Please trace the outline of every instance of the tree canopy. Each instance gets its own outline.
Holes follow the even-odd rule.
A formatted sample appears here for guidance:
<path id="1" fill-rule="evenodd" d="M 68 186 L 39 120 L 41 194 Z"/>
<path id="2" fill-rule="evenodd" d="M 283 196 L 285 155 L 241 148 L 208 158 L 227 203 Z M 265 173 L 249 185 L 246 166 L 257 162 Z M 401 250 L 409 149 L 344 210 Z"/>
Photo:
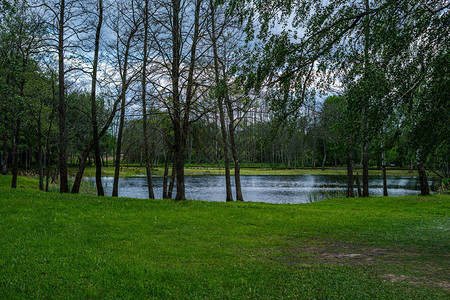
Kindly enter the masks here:
<path id="1" fill-rule="evenodd" d="M 185 200 L 184 167 L 186 163 L 226 164 L 228 200 L 232 200 L 228 166 L 233 163 L 236 173 L 236 200 L 243 200 L 239 184 L 240 165 L 253 164 L 292 167 L 347 166 L 349 191 L 353 191 L 353 168 L 360 162 L 363 172 L 363 195 L 368 195 L 367 179 L 369 166 L 384 167 L 391 165 L 430 170 L 442 177 L 449 177 L 449 72 L 450 18 L 448 1 L 378 0 L 340 1 L 306 0 L 273 1 L 265 0 L 174 0 L 168 1 L 54 0 L 0 1 L 0 153 L 2 173 L 12 172 L 14 188 L 19 169 L 34 169 L 41 179 L 39 188 L 44 189 L 44 178 L 59 180 L 61 192 L 79 192 L 85 166 L 93 162 L 97 167 L 98 194 L 102 195 L 101 166 L 115 163 L 114 195 L 118 195 L 120 169 L 124 161 L 146 166 L 150 198 L 154 197 L 151 180 L 153 165 L 163 164 L 167 178 L 172 164 L 172 181 L 177 183 L 176 199 Z M 69 188 L 68 165 L 77 169 L 73 187 Z"/>

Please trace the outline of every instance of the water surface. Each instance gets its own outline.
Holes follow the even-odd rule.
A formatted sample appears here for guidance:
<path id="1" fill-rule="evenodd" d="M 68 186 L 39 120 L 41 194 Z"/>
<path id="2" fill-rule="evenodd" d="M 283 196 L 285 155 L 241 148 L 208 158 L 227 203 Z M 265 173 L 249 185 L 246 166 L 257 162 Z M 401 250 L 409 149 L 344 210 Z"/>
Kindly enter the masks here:
<path id="1" fill-rule="evenodd" d="M 346 176 L 338 175 L 253 175 L 249 176 L 241 176 L 241 183 L 244 200 L 254 202 L 281 203 L 306 203 L 331 198 L 345 197 L 346 189 Z M 186 192 L 186 197 L 190 199 L 208 201 L 225 201 L 226 197 L 225 182 L 225 176 L 215 176 L 204 175 L 200 176 L 185 176 Z M 388 176 L 387 182 L 389 196 L 398 196 L 415 195 L 421 192 L 418 178 L 414 176 Z M 119 179 L 119 197 L 148 198 L 146 177 L 129 177 Z M 371 196 L 382 196 L 382 176 L 370 176 L 369 184 Z M 162 198 L 162 177 L 153 177 L 155 198 Z M 113 181 L 113 177 L 102 177 L 105 193 L 111 196 Z M 438 185 L 438 181 L 431 180 L 429 186 Z M 235 198 L 234 185 L 234 178 L 232 178 L 233 199 Z M 95 183 L 95 177 L 86 179 Z M 177 192 L 175 187 L 173 195 Z"/>

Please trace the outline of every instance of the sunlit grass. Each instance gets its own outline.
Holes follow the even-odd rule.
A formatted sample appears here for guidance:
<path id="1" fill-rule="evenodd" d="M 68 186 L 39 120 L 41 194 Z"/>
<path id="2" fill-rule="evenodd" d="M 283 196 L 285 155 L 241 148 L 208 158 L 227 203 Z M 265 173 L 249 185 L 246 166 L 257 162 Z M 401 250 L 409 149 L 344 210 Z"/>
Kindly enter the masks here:
<path id="1" fill-rule="evenodd" d="M 450 298 L 448 281 L 450 242 L 450 196 L 338 199 L 298 205 L 279 205 L 259 203 L 227 203 L 191 201 L 181 202 L 103 197 L 49 193 L 27 190 L 28 183 L 22 177 L 18 180 L 23 189 L 11 190 L 4 183 L 8 178 L 0 176 L 0 263 L 0 298 L 120 298 L 199 299 L 312 298 L 417 299 L 422 298 L 441 299 Z"/>
<path id="2" fill-rule="evenodd" d="M 21 189 L 34 190 L 39 190 L 39 183 L 38 178 L 31 178 L 22 176 L 18 176 L 17 187 L 20 191 Z M 90 195 L 96 195 L 96 190 L 94 185 L 90 182 L 86 181 L 82 181 L 80 189 L 80 193 Z M 12 176 L 10 175 L 0 175 L 0 189 L 10 188 L 11 184 Z M 49 183 L 49 192 L 59 192 L 59 183 Z M 69 179 L 69 187 L 73 186 L 73 179 Z M 44 181 L 44 188 L 45 186 L 45 179 Z"/>

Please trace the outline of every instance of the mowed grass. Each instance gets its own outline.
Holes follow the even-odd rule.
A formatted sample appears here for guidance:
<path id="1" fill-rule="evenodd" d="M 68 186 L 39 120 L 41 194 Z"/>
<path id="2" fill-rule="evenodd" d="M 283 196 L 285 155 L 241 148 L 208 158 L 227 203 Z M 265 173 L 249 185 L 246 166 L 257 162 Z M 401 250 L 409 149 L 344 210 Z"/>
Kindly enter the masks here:
<path id="1" fill-rule="evenodd" d="M 348 199 L 338 199 L 298 205 L 280 205 L 257 203 L 214 203 L 195 201 L 182 202 L 55 194 L 22 189 L 14 190 L 2 187 L 0 194 L 0 298 L 98 298 L 225 299 L 341 298 L 352 299 L 450 299 L 449 278 L 450 233 L 449 228 L 450 196 Z"/>
<path id="2" fill-rule="evenodd" d="M 17 187 L 20 191 L 22 189 L 39 191 L 39 183 L 38 179 L 21 176 L 18 176 L 17 183 Z M 80 189 L 81 194 L 93 195 L 97 195 L 96 189 L 93 183 L 85 181 L 82 181 Z M 0 189 L 5 189 L 11 187 L 12 175 L 0 175 Z M 49 192 L 59 192 L 59 183 L 49 183 Z M 73 184 L 73 179 L 69 177 L 69 190 Z M 44 188 L 45 186 L 45 179 L 44 181 Z"/>
<path id="3" fill-rule="evenodd" d="M 17 181 L 17 187 L 18 189 L 39 190 L 39 181 L 35 179 L 21 176 L 18 176 Z M 11 183 L 12 177 L 11 175 L 0 175 L 0 189 L 7 189 L 11 187 Z"/>

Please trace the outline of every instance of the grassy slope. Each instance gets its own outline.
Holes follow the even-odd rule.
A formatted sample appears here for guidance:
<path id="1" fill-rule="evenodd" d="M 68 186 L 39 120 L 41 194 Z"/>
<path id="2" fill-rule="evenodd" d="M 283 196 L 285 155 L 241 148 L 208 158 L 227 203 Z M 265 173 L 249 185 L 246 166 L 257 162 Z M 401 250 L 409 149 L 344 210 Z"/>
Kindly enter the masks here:
<path id="1" fill-rule="evenodd" d="M 313 169 L 281 169 L 259 168 L 241 168 L 241 175 L 302 175 L 306 174 L 311 175 L 346 175 L 346 169 L 335 169 L 333 168 L 322 171 L 321 168 Z M 195 167 L 189 166 L 185 168 L 185 175 L 224 175 L 225 173 L 224 168 L 210 167 Z M 145 168 L 137 167 L 133 166 L 128 168 L 124 166 L 121 171 L 120 176 L 145 176 Z M 406 170 L 387 170 L 387 175 L 412 176 L 417 176 L 417 172 Z M 103 167 L 102 172 L 103 176 L 114 176 L 114 168 L 110 166 L 111 167 Z M 84 175 L 90 177 L 95 177 L 95 167 L 90 166 L 86 168 Z M 156 167 L 153 173 L 157 176 L 163 176 L 164 167 Z M 382 175 L 381 170 L 369 170 L 370 175 Z M 76 173 L 77 169 L 73 167 L 68 170 L 73 177 Z M 362 171 L 360 170 L 355 170 L 355 176 L 357 171 L 361 177 Z M 234 174 L 234 169 L 231 169 L 232 174 Z"/>
<path id="2" fill-rule="evenodd" d="M 35 190 L 39 190 L 39 183 L 38 179 L 21 176 L 18 177 L 17 185 L 18 189 Z M 97 195 L 95 186 L 91 183 L 84 181 L 83 180 L 80 189 L 80 193 L 90 195 Z M 11 184 L 12 176 L 10 175 L 0 175 L 0 189 L 10 188 Z M 49 184 L 49 192 L 59 192 L 59 184 Z M 72 187 L 73 181 L 69 178 L 69 187 Z M 44 185 L 45 187 L 45 180 Z M 95 177 L 95 172 L 94 175 Z"/>
<path id="3" fill-rule="evenodd" d="M 17 186 L 19 189 L 38 190 L 39 190 L 39 181 L 35 179 L 30 178 L 21 176 L 18 176 L 17 182 Z M 6 189 L 11 187 L 11 183 L 12 177 L 11 175 L 0 175 L 0 189 Z"/>
<path id="4" fill-rule="evenodd" d="M 276 205 L 257 203 L 226 203 L 154 201 L 134 199 L 119 199 L 77 195 L 63 195 L 25 190 L 0 189 L 0 298 L 20 297 L 97 298 L 241 298 L 390 298 L 449 298 L 449 222 L 450 196 L 351 199 L 329 200 L 310 204 L 294 205 Z"/>

